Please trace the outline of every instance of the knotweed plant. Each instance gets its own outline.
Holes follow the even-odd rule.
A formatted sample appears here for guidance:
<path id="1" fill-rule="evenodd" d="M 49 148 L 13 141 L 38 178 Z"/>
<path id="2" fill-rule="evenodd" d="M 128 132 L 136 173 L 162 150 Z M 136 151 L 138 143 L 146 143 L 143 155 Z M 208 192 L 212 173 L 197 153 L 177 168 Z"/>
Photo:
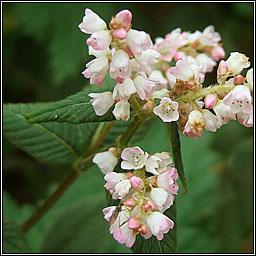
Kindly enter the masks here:
<path id="1" fill-rule="evenodd" d="M 153 42 L 148 33 L 132 27 L 132 13 L 128 10 L 123 10 L 111 17 L 108 24 L 90 9 L 86 8 L 84 17 L 78 27 L 83 33 L 91 35 L 86 41 L 92 60 L 86 64 L 82 74 L 90 83 L 84 90 L 61 101 L 46 105 L 42 104 L 36 109 L 29 107 L 22 111 L 24 127 L 38 129 L 34 124 L 50 122 L 63 124 L 62 138 L 64 138 L 67 123 L 73 127 L 86 123 L 81 129 L 95 131 L 90 141 L 83 150 L 78 152 L 78 157 L 69 159 L 65 152 L 60 157 L 67 158 L 67 163 L 73 162 L 72 180 L 95 163 L 104 175 L 106 193 L 110 199 L 109 204 L 103 210 L 104 217 L 110 226 L 109 231 L 117 242 L 131 248 L 138 241 L 160 242 L 175 229 L 176 224 L 169 212 L 175 215 L 175 197 L 180 189 L 177 183 L 179 177 L 185 194 L 187 192 L 185 176 L 181 159 L 179 133 L 192 139 L 202 138 L 204 131 L 215 132 L 231 120 L 237 120 L 242 126 L 253 127 L 253 70 L 250 66 L 249 58 L 242 53 L 234 51 L 227 56 L 222 46 L 220 35 L 211 24 L 202 31 L 188 32 L 178 28 L 166 34 L 164 38 L 158 37 Z M 131 145 L 131 140 L 139 128 L 150 119 L 160 118 L 169 130 L 172 152 L 146 152 L 137 145 Z M 26 232 L 49 208 L 49 203 L 45 203 L 22 227 Z M 120 122 L 125 123 L 125 128 L 106 146 L 106 141 L 109 133 Z M 6 121 L 5 132 L 7 137 L 19 146 L 11 126 L 11 122 Z M 216 84 L 203 84 L 207 73 L 212 72 L 217 67 Z M 47 154 L 42 156 L 42 152 L 30 151 L 29 145 L 22 146 L 22 148 L 37 158 L 51 155 L 43 145 L 41 150 Z M 6 120 L 10 118 L 10 113 L 19 111 L 13 106 L 6 106 Z M 72 134 L 83 141 L 81 130 Z M 49 200 L 52 204 L 62 187 Z M 244 69 L 248 69 L 244 76 L 240 74 Z"/>

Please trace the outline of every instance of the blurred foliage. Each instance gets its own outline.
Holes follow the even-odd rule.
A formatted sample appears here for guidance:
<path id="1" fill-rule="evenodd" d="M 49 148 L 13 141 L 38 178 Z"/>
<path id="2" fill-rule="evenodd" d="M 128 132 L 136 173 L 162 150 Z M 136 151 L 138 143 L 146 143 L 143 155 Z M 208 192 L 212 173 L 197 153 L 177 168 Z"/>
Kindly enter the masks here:
<path id="1" fill-rule="evenodd" d="M 85 7 L 92 9 L 108 22 L 113 15 L 122 9 L 130 9 L 133 14 L 133 28 L 149 32 L 152 40 L 169 32 L 178 27 L 186 31 L 202 30 L 211 23 L 221 35 L 226 55 L 233 51 L 238 51 L 247 55 L 253 64 L 253 3 L 231 3 L 226 2 L 204 3 L 136 3 L 12 3 L 4 2 L 3 7 L 3 80 L 3 102 L 43 102 L 60 100 L 82 89 L 88 82 L 81 74 L 87 62 L 91 59 L 85 42 L 88 37 L 76 27 L 82 20 Z M 182 253 L 252 253 L 253 246 L 253 129 L 244 127 L 236 121 L 232 121 L 215 133 L 205 132 L 202 139 L 181 138 L 183 159 L 189 194 L 183 195 L 180 182 L 180 192 L 177 198 L 177 214 L 178 250 Z M 107 205 L 104 201 L 103 174 L 94 166 L 90 171 L 79 178 L 49 212 L 25 235 L 33 252 L 40 252 L 127 253 L 132 252 L 124 246 L 117 243 L 108 232 L 108 224 L 103 218 L 102 209 Z M 4 140 L 3 145 L 3 214 L 5 220 L 12 220 L 21 225 L 53 190 L 70 169 L 67 165 L 59 165 L 41 164 Z M 144 140 L 137 144 L 150 153 L 170 151 L 167 126 L 157 118 Z M 55 233 L 56 244 L 48 244 L 50 231 L 59 232 L 53 227 L 61 227 L 59 233 Z M 216 82 L 216 70 L 212 73 L 207 75 L 205 84 Z M 90 235 L 96 231 L 105 243 L 100 243 Z M 67 231 L 73 224 L 79 228 L 67 234 Z M 77 242 L 71 245 L 63 243 L 63 239 Z M 95 224 L 95 230 L 91 225 Z"/>

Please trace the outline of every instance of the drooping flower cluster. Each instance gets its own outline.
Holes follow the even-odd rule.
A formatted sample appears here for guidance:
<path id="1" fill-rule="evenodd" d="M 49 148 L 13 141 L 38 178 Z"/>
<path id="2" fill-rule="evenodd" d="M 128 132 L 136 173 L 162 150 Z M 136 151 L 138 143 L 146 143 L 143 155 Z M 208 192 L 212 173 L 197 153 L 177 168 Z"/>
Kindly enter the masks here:
<path id="1" fill-rule="evenodd" d="M 117 82 L 113 92 L 93 93 L 89 94 L 92 99 L 92 104 L 97 115 L 101 116 L 105 114 L 114 103 L 115 105 L 113 113 L 117 120 L 121 119 L 127 121 L 130 117 L 130 106 L 129 99 L 131 95 L 136 93 L 141 100 L 148 100 L 155 88 L 157 80 L 148 77 L 154 69 L 154 64 L 157 62 L 160 55 L 157 51 L 153 49 L 152 42 L 149 35 L 145 32 L 132 29 L 131 26 L 132 16 L 131 12 L 127 10 L 123 10 L 116 14 L 110 21 L 108 30 L 106 23 L 95 13 L 91 10 L 86 8 L 82 23 L 78 25 L 81 31 L 91 35 L 87 41 L 89 48 L 89 54 L 97 57 L 85 65 L 87 66 L 83 73 L 86 78 L 90 78 L 90 83 L 101 87 L 108 72 L 112 78 Z"/>
<path id="2" fill-rule="evenodd" d="M 132 247 L 138 234 L 147 239 L 154 235 L 158 240 L 162 240 L 165 234 L 174 227 L 174 222 L 162 213 L 167 209 L 173 205 L 175 197 L 179 188 L 176 181 L 178 177 L 177 171 L 173 166 L 170 154 L 166 152 L 158 153 L 150 155 L 137 146 L 136 147 L 126 148 L 121 152 L 121 168 L 127 172 L 119 173 L 113 171 L 118 161 L 118 154 L 113 148 L 106 152 L 96 154 L 93 160 L 99 167 L 104 174 L 106 174 L 104 178 L 106 182 L 105 187 L 110 193 L 113 199 L 120 199 L 119 206 L 111 206 L 103 209 L 104 217 L 110 224 L 110 232 L 119 243 L 124 244 L 128 247 Z M 115 159 L 115 161 L 109 160 L 110 159 Z"/>

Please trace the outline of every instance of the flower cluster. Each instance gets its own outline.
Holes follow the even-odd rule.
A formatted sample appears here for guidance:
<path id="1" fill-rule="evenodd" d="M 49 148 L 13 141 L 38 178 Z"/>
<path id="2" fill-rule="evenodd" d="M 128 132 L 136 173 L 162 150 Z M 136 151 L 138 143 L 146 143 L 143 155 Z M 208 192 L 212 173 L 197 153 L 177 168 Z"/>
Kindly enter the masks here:
<path id="1" fill-rule="evenodd" d="M 150 155 L 137 146 L 136 147 L 126 148 L 121 152 L 121 169 L 127 172 L 119 173 L 113 171 L 118 162 L 118 157 L 117 150 L 113 148 L 106 152 L 96 154 L 93 160 L 99 167 L 104 174 L 106 174 L 104 178 L 106 182 L 105 187 L 110 193 L 113 199 L 120 199 L 119 206 L 111 206 L 103 209 L 104 216 L 110 225 L 110 232 L 119 243 L 124 244 L 128 247 L 132 247 L 138 234 L 147 239 L 154 235 L 158 240 L 162 240 L 165 234 L 174 227 L 174 222 L 162 213 L 167 209 L 173 205 L 175 197 L 179 188 L 176 181 L 178 177 L 177 171 L 173 166 L 170 154 L 166 152 L 157 153 Z"/>
<path id="2" fill-rule="evenodd" d="M 116 14 L 110 21 L 108 30 L 106 23 L 95 12 L 86 8 L 82 23 L 78 26 L 83 33 L 92 34 L 87 41 L 89 48 L 89 54 L 97 57 L 86 64 L 86 68 L 82 73 L 86 78 L 90 78 L 90 83 L 101 87 L 108 72 L 117 83 L 113 92 L 93 93 L 89 94 L 96 114 L 100 116 L 105 114 L 114 103 L 115 105 L 113 113 L 117 120 L 121 119 L 127 121 L 130 117 L 130 106 L 129 99 L 131 95 L 136 93 L 141 100 L 148 100 L 155 88 L 157 80 L 148 77 L 154 69 L 154 64 L 157 62 L 160 55 L 157 51 L 153 49 L 153 45 L 149 35 L 145 32 L 132 29 L 131 26 L 132 16 L 131 12 L 127 10 L 123 10 Z"/>
<path id="3" fill-rule="evenodd" d="M 154 92 L 151 97 L 151 106 L 153 106 L 153 112 L 161 118 L 165 122 L 169 122 L 178 120 L 180 128 L 183 134 L 191 138 L 201 138 L 203 134 L 203 129 L 214 132 L 230 120 L 235 120 L 237 115 L 238 120 L 243 126 L 250 127 L 253 125 L 253 108 L 252 101 L 253 79 L 253 69 L 248 70 L 245 78 L 240 74 L 244 68 L 248 68 L 250 63 L 245 55 L 234 51 L 226 61 L 222 60 L 219 64 L 217 71 L 217 79 L 218 83 L 203 89 L 201 77 L 200 68 L 194 64 L 189 64 L 186 58 L 178 60 L 175 67 L 170 68 L 168 72 L 175 76 L 175 83 L 173 89 L 170 91 L 163 89 L 158 92 Z M 154 98 L 161 98 L 160 104 L 157 107 L 154 103 Z M 181 97 L 175 101 L 172 99 L 178 96 L 182 93 Z"/>

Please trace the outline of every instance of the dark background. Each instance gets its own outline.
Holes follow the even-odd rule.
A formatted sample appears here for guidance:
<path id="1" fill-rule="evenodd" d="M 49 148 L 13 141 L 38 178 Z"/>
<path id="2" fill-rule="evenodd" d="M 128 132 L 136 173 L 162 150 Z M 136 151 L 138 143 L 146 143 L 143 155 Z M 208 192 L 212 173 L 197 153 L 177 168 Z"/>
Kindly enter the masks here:
<path id="1" fill-rule="evenodd" d="M 12 102 L 45 102 L 59 100 L 82 89 L 88 82 L 81 74 L 90 58 L 85 40 L 89 37 L 80 31 L 77 26 L 82 20 L 85 8 L 90 8 L 108 23 L 113 15 L 123 9 L 129 9 L 133 14 L 133 28 L 148 32 L 153 40 L 159 36 L 163 37 L 178 26 L 184 31 L 202 31 L 207 25 L 214 25 L 216 30 L 220 33 L 227 58 L 231 52 L 237 51 L 247 55 L 253 67 L 254 58 L 253 43 L 254 36 L 253 3 L 117 3 L 3 3 L 3 80 L 3 103 Z M 194 140 L 182 137 L 182 151 L 189 193 L 183 196 L 181 187 L 177 200 L 178 249 L 182 253 L 252 253 L 253 243 L 253 129 L 244 127 L 236 121 L 231 121 L 215 133 L 205 132 L 203 138 Z M 131 252 L 123 246 L 118 244 L 108 233 L 108 227 L 102 216 L 101 209 L 96 209 L 99 213 L 91 219 L 84 220 L 84 228 L 78 231 L 71 231 L 70 245 L 57 241 L 51 246 L 47 239 L 51 229 L 57 226 L 62 212 L 78 205 L 84 199 L 89 207 L 94 201 L 104 197 L 103 174 L 95 167 L 73 184 L 63 197 L 27 235 L 30 244 L 34 252 L 97 252 L 106 253 Z M 53 190 L 68 171 L 67 166 L 41 164 L 5 140 L 3 140 L 3 215 L 21 224 Z M 145 139 L 137 144 L 150 153 L 170 151 L 166 127 L 158 119 L 150 129 Z M 95 224 L 105 241 L 99 243 L 96 236 L 92 238 L 90 226 Z M 207 74 L 205 85 L 216 82 L 216 68 L 211 74 Z"/>

